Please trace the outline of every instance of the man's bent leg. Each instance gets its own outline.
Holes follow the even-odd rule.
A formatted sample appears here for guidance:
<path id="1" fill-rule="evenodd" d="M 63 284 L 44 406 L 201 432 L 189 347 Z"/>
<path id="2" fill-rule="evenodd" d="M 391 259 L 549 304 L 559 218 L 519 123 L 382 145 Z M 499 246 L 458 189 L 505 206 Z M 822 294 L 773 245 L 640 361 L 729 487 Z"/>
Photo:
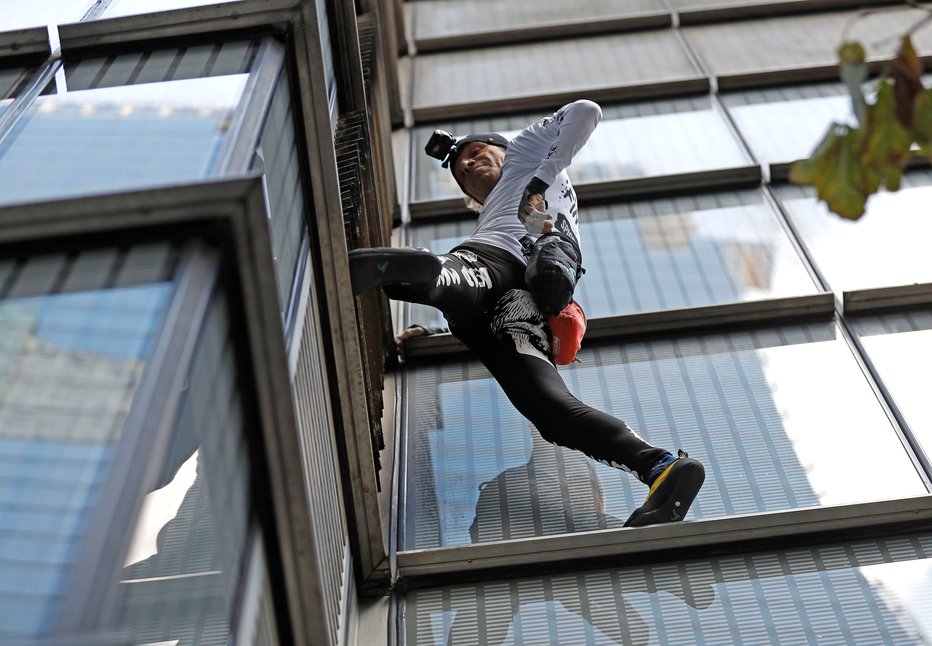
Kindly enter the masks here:
<path id="1" fill-rule="evenodd" d="M 405 284 L 416 286 L 428 286 L 434 283 L 441 270 L 441 263 L 438 257 L 425 250 L 410 248 L 375 247 L 356 249 L 349 251 L 351 280 L 354 294 L 361 294 L 376 288 L 392 285 Z"/>

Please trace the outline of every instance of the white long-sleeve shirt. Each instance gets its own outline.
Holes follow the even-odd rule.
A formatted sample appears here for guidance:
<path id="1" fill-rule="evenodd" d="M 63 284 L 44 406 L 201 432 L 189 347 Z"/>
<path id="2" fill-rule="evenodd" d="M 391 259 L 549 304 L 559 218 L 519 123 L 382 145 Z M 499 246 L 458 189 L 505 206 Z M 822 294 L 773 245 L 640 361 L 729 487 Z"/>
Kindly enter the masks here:
<path id="1" fill-rule="evenodd" d="M 519 204 L 527 185 L 535 175 L 550 186 L 544 196 L 547 206 L 546 211 L 553 216 L 555 229 L 572 236 L 582 247 L 578 229 L 578 210 L 575 192 L 565 170 L 585 143 L 601 119 L 601 108 L 593 101 L 579 100 L 562 107 L 551 116 L 542 119 L 524 129 L 509 143 L 500 178 L 480 210 L 476 229 L 467 241 L 486 244 L 509 251 L 522 262 L 526 263 L 521 241 L 538 237 L 530 234 L 518 217 Z"/>

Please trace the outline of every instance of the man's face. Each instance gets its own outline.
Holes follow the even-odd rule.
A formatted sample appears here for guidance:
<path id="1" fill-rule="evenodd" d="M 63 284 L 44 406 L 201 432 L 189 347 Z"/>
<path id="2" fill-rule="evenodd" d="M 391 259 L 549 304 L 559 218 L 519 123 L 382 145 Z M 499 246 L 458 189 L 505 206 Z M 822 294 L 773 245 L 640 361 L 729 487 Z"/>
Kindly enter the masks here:
<path id="1" fill-rule="evenodd" d="M 458 156 L 455 164 L 454 175 L 468 194 L 483 204 L 489 194 L 498 182 L 504 162 L 506 152 L 504 148 L 482 142 L 475 141 L 468 143 Z"/>

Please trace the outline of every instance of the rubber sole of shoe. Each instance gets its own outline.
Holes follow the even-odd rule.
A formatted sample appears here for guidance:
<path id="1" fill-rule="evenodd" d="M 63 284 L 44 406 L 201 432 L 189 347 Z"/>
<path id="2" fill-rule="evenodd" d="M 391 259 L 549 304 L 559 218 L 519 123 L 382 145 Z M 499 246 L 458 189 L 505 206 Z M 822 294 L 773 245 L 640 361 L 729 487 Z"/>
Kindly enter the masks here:
<path id="1" fill-rule="evenodd" d="M 625 523 L 625 527 L 636 527 L 664 523 L 682 521 L 704 482 L 705 476 L 704 467 L 697 460 L 682 457 L 673 467 L 666 480 L 641 507 L 634 511 Z"/>
<path id="2" fill-rule="evenodd" d="M 403 283 L 431 285 L 441 271 L 441 263 L 437 257 L 427 252 L 417 249 L 383 248 L 352 249 L 349 253 L 351 278 L 354 296 L 383 286 Z"/>

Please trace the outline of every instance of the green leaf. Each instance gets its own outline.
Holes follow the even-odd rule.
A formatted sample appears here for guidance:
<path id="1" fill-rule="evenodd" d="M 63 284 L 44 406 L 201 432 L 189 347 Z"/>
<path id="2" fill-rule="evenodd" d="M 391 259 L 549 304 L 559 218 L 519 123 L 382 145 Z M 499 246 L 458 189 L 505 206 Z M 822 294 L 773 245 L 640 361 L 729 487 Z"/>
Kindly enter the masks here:
<path id="1" fill-rule="evenodd" d="M 835 123 L 830 128 L 810 158 L 792 165 L 789 178 L 793 183 L 810 185 L 816 188 L 819 199 L 825 201 L 831 211 L 845 218 L 856 219 L 863 215 L 865 205 L 868 195 L 876 191 L 877 186 L 867 174 L 861 160 L 861 149 L 864 138 L 863 131 Z"/>
<path id="2" fill-rule="evenodd" d="M 867 108 L 867 119 L 864 125 L 865 132 L 861 157 L 871 184 L 882 184 L 889 190 L 894 191 L 899 188 L 902 172 L 908 160 L 912 137 L 910 132 L 898 119 L 894 84 L 882 78 L 878 88 L 876 102 Z"/>
<path id="3" fill-rule="evenodd" d="M 932 157 L 932 89 L 926 89 L 921 92 L 916 99 L 913 126 L 913 137 L 924 156 Z"/>

